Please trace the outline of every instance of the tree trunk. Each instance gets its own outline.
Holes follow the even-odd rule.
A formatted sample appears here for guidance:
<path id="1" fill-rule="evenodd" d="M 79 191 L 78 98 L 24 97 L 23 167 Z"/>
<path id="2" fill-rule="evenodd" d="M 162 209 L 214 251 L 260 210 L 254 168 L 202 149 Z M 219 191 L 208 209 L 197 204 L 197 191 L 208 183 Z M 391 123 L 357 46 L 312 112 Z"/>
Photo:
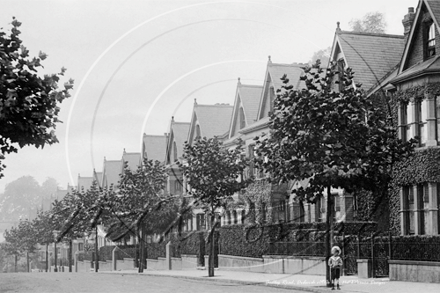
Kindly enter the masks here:
<path id="1" fill-rule="evenodd" d="M 30 272 L 29 267 L 29 253 L 27 250 L 26 255 L 26 262 L 27 266 L 26 271 L 29 273 Z"/>
<path id="2" fill-rule="evenodd" d="M 49 245 L 50 244 L 46 243 L 46 264 L 45 271 L 48 272 L 49 264 L 49 254 L 48 249 Z"/>
<path id="3" fill-rule="evenodd" d="M 69 242 L 69 247 L 68 258 L 69 272 L 72 272 L 72 239 L 70 239 Z"/>
<path id="4" fill-rule="evenodd" d="M 147 259 L 146 261 L 147 255 L 146 238 L 146 232 L 145 225 L 143 225 L 142 230 L 142 257 L 143 269 L 146 269 L 147 267 Z"/>
<path id="5" fill-rule="evenodd" d="M 325 248 L 325 253 L 326 277 L 326 281 L 327 287 L 331 287 L 331 282 L 330 269 L 328 265 L 328 261 L 331 255 L 331 245 L 332 223 L 332 215 L 333 217 L 332 209 L 333 205 L 332 204 L 333 200 L 331 194 L 331 188 L 329 185 L 327 188 L 327 194 L 326 215 L 326 227 Z"/>
<path id="6" fill-rule="evenodd" d="M 215 215 L 212 211 L 211 216 L 211 234 L 209 239 L 210 243 L 209 263 L 209 268 L 208 275 L 209 277 L 213 277 L 214 275 L 214 256 L 215 242 L 214 244 L 215 236 L 215 225 L 214 223 L 215 219 Z"/>
<path id="7" fill-rule="evenodd" d="M 135 250 L 135 254 L 134 258 L 135 262 L 135 267 L 138 268 L 139 266 L 138 258 L 139 256 L 138 249 L 139 251 L 138 241 L 139 243 L 138 238 L 138 234 L 136 230 L 135 235 L 133 235 L 134 246 Z"/>
<path id="8" fill-rule="evenodd" d="M 144 247 L 141 234 L 141 229 L 139 226 L 138 231 L 138 248 L 139 246 L 138 252 L 139 250 L 138 257 L 138 273 L 143 273 L 143 245 Z"/>
<path id="9" fill-rule="evenodd" d="M 99 268 L 99 260 L 98 243 L 98 226 L 96 226 L 95 231 L 96 234 L 95 239 L 95 272 L 98 272 Z"/>
<path id="10" fill-rule="evenodd" d="M 16 253 L 15 256 L 15 272 L 17 273 L 18 272 L 17 267 L 18 257 Z"/>

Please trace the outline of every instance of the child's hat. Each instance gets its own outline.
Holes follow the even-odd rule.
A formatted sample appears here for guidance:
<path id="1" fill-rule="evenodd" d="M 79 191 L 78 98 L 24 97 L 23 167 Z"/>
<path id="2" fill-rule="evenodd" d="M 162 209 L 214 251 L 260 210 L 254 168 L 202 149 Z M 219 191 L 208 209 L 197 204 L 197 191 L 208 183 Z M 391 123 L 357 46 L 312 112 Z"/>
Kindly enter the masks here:
<path id="1" fill-rule="evenodd" d="M 338 251 L 339 255 L 341 253 L 341 249 L 337 246 L 333 246 L 331 250 L 332 255 L 334 253 L 336 252 L 334 251 Z"/>

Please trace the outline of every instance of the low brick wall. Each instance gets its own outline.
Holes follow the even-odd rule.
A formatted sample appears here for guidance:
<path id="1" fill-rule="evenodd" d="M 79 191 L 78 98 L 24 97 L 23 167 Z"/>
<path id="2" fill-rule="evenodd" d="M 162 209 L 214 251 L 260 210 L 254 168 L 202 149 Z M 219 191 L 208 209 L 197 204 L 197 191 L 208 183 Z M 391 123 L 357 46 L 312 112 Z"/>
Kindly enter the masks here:
<path id="1" fill-rule="evenodd" d="M 163 257 L 158 257 L 158 266 L 157 264 L 158 268 L 156 269 L 161 270 L 168 270 L 167 261 L 167 259 Z"/>
<path id="2" fill-rule="evenodd" d="M 111 271 L 112 269 L 112 263 L 110 260 L 109 262 L 105 261 L 99 261 L 99 271 Z"/>
<path id="3" fill-rule="evenodd" d="M 419 282 L 436 283 L 440 283 L 440 262 L 411 261 L 401 260 L 389 260 L 389 277 L 391 281 L 402 281 Z"/>
<path id="4" fill-rule="evenodd" d="M 131 270 L 135 269 L 135 263 L 133 258 L 124 258 L 124 260 L 117 260 L 116 266 L 116 270 L 120 271 L 121 270 Z"/>
<path id="5" fill-rule="evenodd" d="M 78 261 L 77 264 L 77 272 L 90 272 L 94 269 L 91 266 L 91 261 L 87 260 L 83 260 L 85 261 Z"/>
<path id="6" fill-rule="evenodd" d="M 158 260 L 156 259 L 147 259 L 147 269 L 155 270 L 159 270 L 158 265 Z"/>
<path id="7" fill-rule="evenodd" d="M 219 254 L 218 256 L 219 268 L 223 270 L 244 271 L 263 273 L 264 272 L 263 259 L 259 258 L 240 257 L 238 256 L 223 255 Z"/>
<path id="8" fill-rule="evenodd" d="M 174 270 L 182 270 L 182 259 L 180 258 L 171 258 L 171 269 Z"/>
<path id="9" fill-rule="evenodd" d="M 223 270 L 249 271 L 253 272 L 264 273 L 287 274 L 297 274 L 320 275 L 325 275 L 326 270 L 325 257 L 300 257 L 291 256 L 291 257 L 271 255 L 264 255 L 263 258 L 253 258 L 224 255 L 219 255 L 219 267 Z"/>
<path id="10" fill-rule="evenodd" d="M 284 259 L 284 273 L 289 274 L 296 274 L 317 275 L 324 275 L 325 277 L 326 271 L 326 265 L 324 257 L 288 257 Z"/>
<path id="11" fill-rule="evenodd" d="M 195 268 L 197 268 L 197 259 L 198 261 L 197 255 L 186 255 L 182 254 L 181 257 L 182 269 Z"/>
<path id="12" fill-rule="evenodd" d="M 284 257 L 282 256 L 275 256 L 273 255 L 269 256 L 263 255 L 263 264 L 264 262 L 263 272 L 265 273 L 284 274 Z"/>

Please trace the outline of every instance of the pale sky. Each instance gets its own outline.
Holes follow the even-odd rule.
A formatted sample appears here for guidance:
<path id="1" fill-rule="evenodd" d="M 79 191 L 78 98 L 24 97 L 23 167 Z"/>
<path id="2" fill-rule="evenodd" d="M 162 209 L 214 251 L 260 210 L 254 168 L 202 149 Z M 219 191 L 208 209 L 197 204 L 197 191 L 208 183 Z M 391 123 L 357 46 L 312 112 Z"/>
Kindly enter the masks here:
<path id="1" fill-rule="evenodd" d="M 54 177 L 63 189 L 69 184 L 76 184 L 77 175 L 91 176 L 94 167 L 98 173 L 102 170 L 104 156 L 108 160 L 120 159 L 124 148 L 128 152 L 140 152 L 142 134 L 162 134 L 168 131 L 170 119 L 173 114 L 176 121 L 189 122 L 194 99 L 200 104 L 233 103 L 238 76 L 243 84 L 262 84 L 269 54 L 274 63 L 307 62 L 315 51 L 332 46 L 337 20 L 341 23 L 341 30 L 349 30 L 348 22 L 354 18 L 361 18 L 368 12 L 378 11 L 384 13 L 390 34 L 403 34 L 402 20 L 409 7 L 417 7 L 418 0 L 292 0 L 202 1 L 170 0 L 166 1 L 136 0 L 3 0 L 1 5 L 0 26 L 9 30 L 13 15 L 21 22 L 21 38 L 33 57 L 41 50 L 49 55 L 43 62 L 45 73 L 57 73 L 63 66 L 67 68 L 66 77 L 76 80 L 71 98 L 62 103 L 60 117 L 63 122 L 55 129 L 60 143 L 40 149 L 27 147 L 6 156 L 4 178 L 0 179 L 0 193 L 6 184 L 28 174 L 41 183 L 48 177 Z"/>

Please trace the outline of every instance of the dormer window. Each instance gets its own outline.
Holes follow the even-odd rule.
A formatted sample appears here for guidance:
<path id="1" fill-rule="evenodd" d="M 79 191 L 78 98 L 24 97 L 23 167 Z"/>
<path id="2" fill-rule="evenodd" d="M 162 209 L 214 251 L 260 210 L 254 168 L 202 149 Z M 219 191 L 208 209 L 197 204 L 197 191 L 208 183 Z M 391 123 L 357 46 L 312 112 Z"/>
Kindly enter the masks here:
<path id="1" fill-rule="evenodd" d="M 344 78 L 345 64 L 345 60 L 342 58 L 337 61 L 338 78 L 339 80 L 339 92 L 342 92 L 344 89 Z"/>
<path id="2" fill-rule="evenodd" d="M 243 129 L 246 125 L 246 123 L 244 111 L 242 107 L 240 107 L 239 116 L 240 129 Z"/>
<path id="3" fill-rule="evenodd" d="M 429 58 L 435 55 L 436 55 L 435 44 L 435 25 L 434 23 L 430 23 L 427 27 L 427 32 L 426 51 L 426 58 Z"/>

